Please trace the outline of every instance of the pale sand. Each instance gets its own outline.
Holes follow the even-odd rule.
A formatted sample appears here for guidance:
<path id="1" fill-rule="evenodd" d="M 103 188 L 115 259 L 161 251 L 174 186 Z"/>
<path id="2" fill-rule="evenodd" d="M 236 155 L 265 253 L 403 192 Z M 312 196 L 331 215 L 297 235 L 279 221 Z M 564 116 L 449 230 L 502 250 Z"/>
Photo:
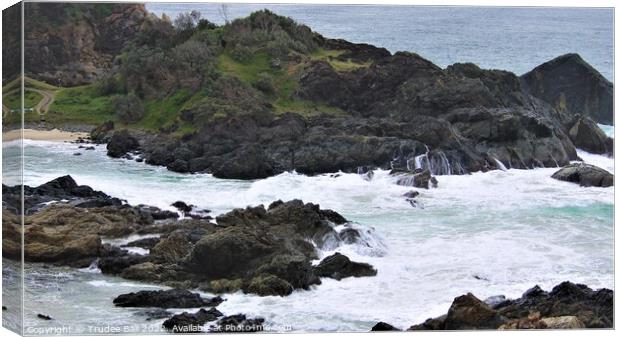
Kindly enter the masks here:
<path id="1" fill-rule="evenodd" d="M 80 137 L 85 137 L 89 134 L 85 132 L 72 132 L 64 131 L 56 129 L 50 130 L 45 130 L 23 129 L 23 133 L 24 139 L 36 140 L 53 141 L 72 141 L 76 140 Z M 21 137 L 21 130 L 10 130 L 2 133 L 2 141 L 4 142 L 16 140 Z"/>

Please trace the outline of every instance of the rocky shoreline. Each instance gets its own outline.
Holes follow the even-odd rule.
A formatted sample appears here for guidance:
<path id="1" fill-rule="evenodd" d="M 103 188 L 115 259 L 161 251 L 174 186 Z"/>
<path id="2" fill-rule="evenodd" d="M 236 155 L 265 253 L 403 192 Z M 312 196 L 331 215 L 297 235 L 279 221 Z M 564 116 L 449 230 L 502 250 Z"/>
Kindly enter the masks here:
<path id="1" fill-rule="evenodd" d="M 577 284 L 566 281 L 557 285 L 549 292 L 542 290 L 539 286 L 535 286 L 524 293 L 519 299 L 507 299 L 502 295 L 491 297 L 483 301 L 470 293 L 455 298 L 446 315 L 430 318 L 422 323 L 411 326 L 407 331 L 430 330 L 460 330 L 493 329 L 507 330 L 518 329 L 582 329 L 587 328 L 608 329 L 613 328 L 613 291 L 608 289 L 593 290 L 582 284 Z M 400 330 L 388 323 L 380 322 L 373 327 L 371 331 L 393 331 Z"/>
<path id="2" fill-rule="evenodd" d="M 24 250 L 25 262 L 39 262 L 80 268 L 97 266 L 102 273 L 136 281 L 171 286 L 172 290 L 144 291 L 118 295 L 111 304 L 123 307 L 143 307 L 164 309 L 152 314 L 165 319 L 163 326 L 171 332 L 205 332 L 205 323 L 214 322 L 207 331 L 262 331 L 264 318 L 250 318 L 240 314 L 226 316 L 214 308 L 226 300 L 225 294 L 238 291 L 261 296 L 286 296 L 297 290 L 309 289 L 321 284 L 321 278 L 372 277 L 381 271 L 368 264 L 354 261 L 339 253 L 324 257 L 317 265 L 311 262 L 318 259 L 317 248 L 333 249 L 344 243 L 356 243 L 362 235 L 346 219 L 334 211 L 322 209 L 316 205 L 295 200 L 239 209 L 217 216 L 215 224 L 210 216 L 197 216 L 193 206 L 180 202 L 175 203 L 178 213 L 144 205 L 134 206 L 86 186 L 77 185 L 70 176 L 63 176 L 37 187 L 24 186 L 26 214 L 24 219 L 26 240 Z M 613 326 L 613 291 L 606 289 L 594 291 L 585 286 L 565 282 L 546 292 L 537 287 L 528 290 L 521 298 L 513 300 L 497 297 L 481 301 L 471 294 L 457 297 L 446 315 L 412 326 L 410 330 L 435 329 L 592 328 L 608 328 Z M 3 186 L 3 257 L 13 259 L 21 257 L 19 219 L 15 213 L 19 206 L 19 187 Z M 126 237 L 133 234 L 150 235 L 119 247 L 104 243 L 105 239 Z M 199 308 L 197 312 L 188 312 L 172 315 L 166 308 Z M 192 293 L 191 289 L 224 295 L 208 298 Z M 396 329 L 387 323 L 379 323 L 372 331 Z M 127 252 L 126 247 L 138 247 L 146 250 L 146 254 Z"/>

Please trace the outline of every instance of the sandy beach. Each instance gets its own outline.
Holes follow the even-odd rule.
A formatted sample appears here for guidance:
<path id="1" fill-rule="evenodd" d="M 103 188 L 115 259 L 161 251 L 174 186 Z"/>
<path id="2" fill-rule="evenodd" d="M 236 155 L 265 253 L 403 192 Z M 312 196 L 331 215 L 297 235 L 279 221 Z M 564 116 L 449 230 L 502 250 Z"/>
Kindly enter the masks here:
<path id="1" fill-rule="evenodd" d="M 48 130 L 23 129 L 23 135 L 24 139 L 36 140 L 55 141 L 72 141 L 76 140 L 80 137 L 85 137 L 89 135 L 85 132 L 71 132 L 59 130 L 58 129 Z M 4 142 L 16 140 L 21 137 L 21 130 L 13 130 L 7 131 L 2 133 L 2 141 Z"/>

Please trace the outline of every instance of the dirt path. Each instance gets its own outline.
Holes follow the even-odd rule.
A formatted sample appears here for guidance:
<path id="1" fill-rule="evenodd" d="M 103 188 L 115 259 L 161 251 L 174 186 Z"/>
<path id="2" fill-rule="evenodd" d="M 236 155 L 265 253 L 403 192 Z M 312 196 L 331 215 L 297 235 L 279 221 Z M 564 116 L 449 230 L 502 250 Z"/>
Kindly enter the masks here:
<path id="1" fill-rule="evenodd" d="M 36 105 L 33 109 L 40 117 L 43 122 L 44 116 L 48 111 L 50 107 L 54 100 L 55 93 L 54 91 L 44 90 L 27 87 L 23 89 L 26 91 L 32 91 L 39 94 L 43 97 Z M 10 108 L 3 104 L 2 107 L 3 115 L 3 119 L 11 112 Z M 3 94 L 7 95 L 18 89 Z"/>
<path id="2" fill-rule="evenodd" d="M 53 102 L 55 93 L 51 91 L 37 89 L 31 88 L 25 88 L 25 90 L 33 91 L 34 92 L 38 93 L 43 96 L 42 100 L 34 107 L 35 112 L 36 112 L 40 115 L 44 115 L 48 110 L 50 106 Z"/>

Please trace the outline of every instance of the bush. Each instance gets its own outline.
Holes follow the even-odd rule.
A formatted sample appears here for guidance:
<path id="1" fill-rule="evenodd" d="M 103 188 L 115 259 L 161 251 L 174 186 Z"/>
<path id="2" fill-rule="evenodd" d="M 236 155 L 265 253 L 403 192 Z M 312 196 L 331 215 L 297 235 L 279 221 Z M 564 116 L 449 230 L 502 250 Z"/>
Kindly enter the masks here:
<path id="1" fill-rule="evenodd" d="M 231 53 L 231 57 L 236 61 L 241 63 L 245 63 L 249 61 L 252 58 L 253 52 L 251 48 L 244 46 L 238 46 L 233 49 Z"/>
<path id="2" fill-rule="evenodd" d="M 104 75 L 96 81 L 94 86 L 97 94 L 101 96 L 106 96 L 114 94 L 119 94 L 124 93 L 125 88 L 121 81 L 118 78 L 111 75 Z"/>
<path id="3" fill-rule="evenodd" d="M 125 96 L 118 95 L 113 98 L 112 103 L 117 115 L 118 119 L 123 123 L 128 124 L 140 120 L 144 115 L 144 108 L 140 99 L 139 99 L 135 94 L 131 93 Z"/>
<path id="4" fill-rule="evenodd" d="M 275 88 L 271 76 L 265 73 L 261 73 L 256 77 L 258 77 L 254 85 L 255 88 L 267 94 L 271 94 L 275 93 Z"/>

